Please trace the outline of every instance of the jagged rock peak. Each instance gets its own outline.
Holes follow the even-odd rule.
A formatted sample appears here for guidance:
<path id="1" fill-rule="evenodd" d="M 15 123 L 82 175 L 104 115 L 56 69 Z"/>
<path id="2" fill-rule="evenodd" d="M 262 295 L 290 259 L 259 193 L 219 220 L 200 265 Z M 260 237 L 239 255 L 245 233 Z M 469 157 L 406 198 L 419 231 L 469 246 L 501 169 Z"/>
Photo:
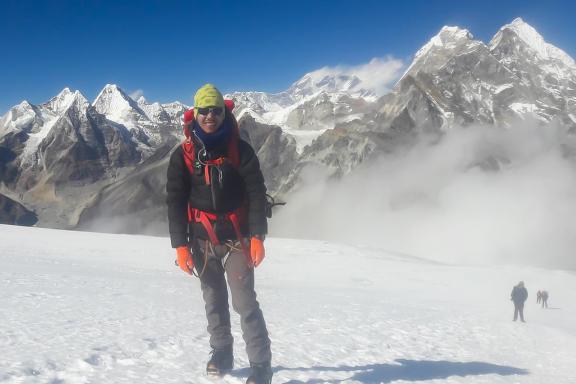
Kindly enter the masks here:
<path id="1" fill-rule="evenodd" d="M 489 45 L 491 50 L 495 49 L 496 47 L 505 42 L 505 32 L 511 32 L 525 43 L 537 53 L 541 58 L 546 59 L 559 60 L 568 66 L 574 67 L 576 64 L 573 58 L 560 49 L 546 42 L 542 36 L 537 31 L 537 30 L 527 23 L 521 18 L 516 18 L 510 23 L 503 26 L 492 39 Z"/>
<path id="2" fill-rule="evenodd" d="M 338 72 L 338 70 L 326 67 L 322 68 L 317 70 L 306 74 L 299 80 L 292 85 L 289 90 L 296 89 L 305 85 L 312 86 L 318 88 L 325 88 L 329 87 L 334 88 L 337 80 L 343 81 L 342 85 L 346 85 L 346 81 L 351 77 Z"/>
<path id="3" fill-rule="evenodd" d="M 180 108 L 184 108 L 188 109 L 191 108 L 191 107 L 179 101 L 175 101 L 173 102 L 160 104 L 165 108 L 176 108 L 174 107 Z"/>
<path id="4" fill-rule="evenodd" d="M 144 97 L 145 96 L 140 96 L 137 101 L 138 105 L 141 109 L 151 121 L 157 122 L 169 120 L 169 115 L 166 115 L 167 113 L 159 102 L 155 102 L 150 104 Z"/>
<path id="5" fill-rule="evenodd" d="M 77 105 L 79 109 L 86 109 L 88 108 L 90 104 L 86 97 L 79 91 L 77 89 L 73 94 L 73 98 L 71 103 L 69 104 L 71 105 L 75 104 Z"/>
<path id="6" fill-rule="evenodd" d="M 345 69 L 337 67 L 332 68 L 328 67 L 324 67 L 312 72 L 307 73 L 300 79 L 291 85 L 287 92 L 294 96 L 300 92 L 305 88 L 312 88 L 307 92 L 311 92 L 315 93 L 322 90 L 327 92 L 344 91 L 352 89 L 361 82 L 359 78 L 353 74 L 347 72 Z"/>
<path id="7" fill-rule="evenodd" d="M 369 79 L 372 81 L 365 82 L 366 79 L 351 71 L 347 67 L 338 66 L 334 67 L 324 67 L 312 72 L 306 74 L 300 79 L 291 85 L 289 89 L 285 92 L 274 95 L 276 101 L 280 104 L 290 104 L 308 97 L 318 95 L 323 92 L 329 94 L 333 94 L 341 92 L 346 92 L 353 96 L 366 98 L 372 100 L 376 99 L 377 88 L 373 84 L 375 79 Z M 367 65 L 373 64 L 377 64 L 378 60 L 377 58 Z"/>
<path id="8" fill-rule="evenodd" d="M 174 102 L 161 104 L 162 108 L 167 112 L 171 119 L 175 122 L 180 122 L 181 118 L 185 111 L 189 109 L 190 107 L 178 101 Z"/>
<path id="9" fill-rule="evenodd" d="M 65 87 L 56 97 L 64 97 L 68 95 L 73 93 L 69 87 Z"/>
<path id="10" fill-rule="evenodd" d="M 156 109 L 162 109 L 162 105 L 158 102 L 156 102 L 150 103 L 144 96 L 140 96 L 136 101 L 139 106 L 142 107 L 152 107 Z"/>
<path id="11" fill-rule="evenodd" d="M 85 96 L 77 90 L 72 92 L 69 87 L 65 87 L 58 95 L 52 98 L 47 102 L 41 105 L 42 108 L 46 108 L 53 112 L 58 114 L 63 112 L 69 108 L 74 104 L 78 105 L 78 109 L 85 109 L 88 107 L 89 103 Z"/>
<path id="12" fill-rule="evenodd" d="M 119 87 L 115 84 L 106 84 L 94 101 L 95 105 L 99 99 L 104 96 L 109 95 L 118 95 L 125 99 L 129 99 L 131 100 L 129 96 Z"/>
<path id="13" fill-rule="evenodd" d="M 435 37 L 438 37 L 445 40 L 448 39 L 473 39 L 473 35 L 466 29 L 455 26 L 444 26 L 440 31 Z"/>
<path id="14" fill-rule="evenodd" d="M 112 118 L 113 122 L 117 118 L 125 114 L 124 111 L 128 111 L 132 110 L 136 113 L 142 113 L 137 103 L 124 92 L 121 88 L 114 84 L 107 84 L 102 90 L 96 98 L 93 104 L 97 112 L 107 115 L 108 118 Z"/>
<path id="15" fill-rule="evenodd" d="M 29 110 L 33 109 L 33 107 L 31 103 L 26 100 L 23 100 L 22 102 L 12 108 L 12 109 L 21 110 Z"/>
<path id="16" fill-rule="evenodd" d="M 436 65 L 440 65 L 453 55 L 452 53 L 456 51 L 459 47 L 472 47 L 485 44 L 479 41 L 473 39 L 473 35 L 466 29 L 455 26 L 445 26 L 421 48 L 417 51 L 411 64 L 400 79 L 397 84 L 404 80 L 408 74 L 412 74 L 418 71 L 429 62 L 436 63 Z"/>
<path id="17" fill-rule="evenodd" d="M 455 26 L 444 26 L 438 33 L 438 34 L 431 38 L 429 42 L 426 44 L 416 53 L 415 58 L 416 59 L 424 55 L 428 52 L 435 47 L 450 49 L 456 44 L 462 42 L 473 40 L 473 36 L 467 29 L 463 29 L 459 27 Z"/>
<path id="18" fill-rule="evenodd" d="M 33 105 L 26 100 L 14 106 L 4 115 L 0 117 L 0 136 L 2 136 L 4 132 L 10 128 L 18 128 L 18 126 L 24 125 L 27 123 L 37 115 L 37 111 Z"/>
<path id="19" fill-rule="evenodd" d="M 546 49 L 546 43 L 543 38 L 532 26 L 527 23 L 521 18 L 516 18 L 510 23 L 503 26 L 500 31 L 508 30 L 512 31 L 525 42 L 540 53 L 545 53 Z"/>

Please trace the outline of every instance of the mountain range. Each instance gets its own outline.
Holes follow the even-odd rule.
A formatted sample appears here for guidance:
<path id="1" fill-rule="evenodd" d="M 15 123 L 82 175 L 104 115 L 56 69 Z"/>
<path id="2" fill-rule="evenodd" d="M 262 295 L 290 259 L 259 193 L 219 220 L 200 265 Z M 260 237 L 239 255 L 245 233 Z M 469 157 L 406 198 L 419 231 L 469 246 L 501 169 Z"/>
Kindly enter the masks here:
<path id="1" fill-rule="evenodd" d="M 242 137 L 254 147 L 260 160 L 268 189 L 273 195 L 285 197 L 298 188 L 302 171 L 309 165 L 321 166 L 333 177 L 343 177 L 368 159 L 392 153 L 423 139 L 432 144 L 438 142 L 449 131 L 475 125 L 488 125 L 505 129 L 516 122 L 530 120 L 559 126 L 569 134 L 576 132 L 576 64 L 569 55 L 545 41 L 535 29 L 519 18 L 501 28 L 487 44 L 474 38 L 468 30 L 446 26 L 415 54 L 412 62 L 390 89 L 375 79 L 382 74 L 325 68 L 307 74 L 282 93 L 235 92 L 226 96 L 235 100 Z M 165 233 L 164 183 L 168 157 L 182 139 L 181 118 L 188 106 L 179 102 L 166 104 L 150 103 L 143 97 L 134 100 L 116 85 L 106 85 L 91 103 L 79 92 L 66 88 L 46 103 L 37 105 L 24 101 L 0 118 L 0 194 L 13 203 L 6 206 L 24 208 L 37 217 L 39 226 L 137 233 Z M 14 209 L 0 213 L 4 222 L 16 223 Z M 400 70 L 401 64 L 393 63 L 391 71 Z"/>

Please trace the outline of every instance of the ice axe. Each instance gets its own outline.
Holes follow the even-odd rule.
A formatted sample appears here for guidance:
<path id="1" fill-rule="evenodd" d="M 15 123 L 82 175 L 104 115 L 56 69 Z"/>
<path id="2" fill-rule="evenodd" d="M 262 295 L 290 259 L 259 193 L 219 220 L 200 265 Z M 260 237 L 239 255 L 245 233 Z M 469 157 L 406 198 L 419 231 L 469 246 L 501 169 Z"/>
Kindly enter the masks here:
<path id="1" fill-rule="evenodd" d="M 266 217 L 271 219 L 272 215 L 272 208 L 276 206 L 281 206 L 286 205 L 286 202 L 276 202 L 274 198 L 270 195 L 266 193 Z"/>

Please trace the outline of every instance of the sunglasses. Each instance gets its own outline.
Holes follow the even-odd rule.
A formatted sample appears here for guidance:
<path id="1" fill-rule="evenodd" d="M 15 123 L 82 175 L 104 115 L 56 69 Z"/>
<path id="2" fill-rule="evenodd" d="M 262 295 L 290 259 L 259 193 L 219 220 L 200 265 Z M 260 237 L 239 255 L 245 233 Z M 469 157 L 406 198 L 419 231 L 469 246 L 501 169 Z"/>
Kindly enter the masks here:
<path id="1" fill-rule="evenodd" d="M 222 107 L 207 107 L 203 108 L 196 108 L 196 112 L 201 115 L 207 115 L 210 113 L 211 113 L 216 116 L 218 116 L 222 114 L 224 110 Z"/>

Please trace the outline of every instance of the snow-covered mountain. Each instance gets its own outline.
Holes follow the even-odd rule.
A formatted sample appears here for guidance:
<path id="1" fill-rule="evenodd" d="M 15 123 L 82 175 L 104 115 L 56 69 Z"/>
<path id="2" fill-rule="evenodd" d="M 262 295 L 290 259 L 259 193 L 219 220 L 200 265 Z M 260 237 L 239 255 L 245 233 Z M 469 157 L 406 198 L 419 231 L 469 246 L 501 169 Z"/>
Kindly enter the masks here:
<path id="1" fill-rule="evenodd" d="M 347 174 L 366 159 L 378 154 L 389 153 L 398 146 L 408 144 L 416 138 L 428 137 L 429 141 L 434 142 L 451 129 L 481 124 L 505 128 L 518 121 L 537 119 L 543 124 L 556 124 L 576 133 L 576 66 L 573 59 L 560 49 L 546 42 L 536 30 L 518 17 L 500 29 L 488 44 L 475 39 L 468 30 L 457 27 L 444 27 L 419 50 L 391 92 L 383 95 L 377 92 L 360 72 L 357 76 L 345 71 L 322 69 L 306 75 L 284 92 L 274 95 L 252 92 L 238 92 L 230 95 L 238 101 L 240 112 L 252 115 L 257 121 L 282 127 L 285 132 L 295 137 L 300 155 L 298 164 L 316 163 L 328 167 L 330 173 L 337 175 Z M 296 184 L 298 170 L 286 179 L 286 191 Z"/>
<path id="2" fill-rule="evenodd" d="M 533 28 L 521 19 L 516 19 L 500 29 L 488 44 L 478 40 L 467 30 L 457 27 L 444 27 L 419 50 L 401 76 L 402 62 L 392 59 L 375 59 L 364 65 L 352 67 L 326 67 L 306 74 L 283 92 L 272 94 L 261 92 L 235 92 L 228 95 L 236 101 L 235 113 L 243 130 L 243 137 L 256 148 L 271 193 L 285 195 L 299 186 L 303 169 L 310 165 L 322 166 L 331 176 L 344 176 L 367 160 L 396 151 L 421 139 L 434 144 L 451 130 L 478 124 L 506 128 L 512 124 L 535 119 L 542 124 L 554 124 L 570 134 L 576 132 L 576 64 L 566 53 L 550 44 Z M 177 102 L 167 104 L 151 103 L 142 97 L 135 101 L 117 86 L 108 84 L 90 104 L 80 92 L 66 89 L 45 104 L 33 105 L 24 101 L 0 118 L 0 191 L 7 189 L 12 197 L 29 190 L 19 202 L 36 210 L 46 210 L 38 217 L 62 218 L 63 222 L 78 224 L 79 217 L 94 217 L 77 211 L 64 213 L 45 208 L 47 202 L 68 202 L 80 193 L 62 190 L 72 183 L 90 185 L 90 193 L 84 191 L 80 209 L 104 212 L 123 211 L 102 209 L 97 203 L 111 200 L 117 208 L 122 194 L 105 195 L 115 183 L 149 180 L 148 177 L 125 179 L 134 169 L 143 170 L 144 165 L 163 173 L 164 167 L 153 167 L 153 161 L 164 162 L 169 149 L 182 139 L 180 121 L 187 106 Z M 152 207 L 160 202 L 161 189 L 155 188 L 150 199 L 126 201 L 127 207 Z M 576 153 L 569 142 L 564 148 L 567 153 Z M 149 175 L 155 181 L 162 177 Z M 392 87 L 391 79 L 399 79 Z"/>
<path id="3" fill-rule="evenodd" d="M 172 103 L 169 107 L 170 114 L 160 103 L 148 103 L 142 95 L 136 102 L 116 85 L 107 84 L 93 102 L 94 109 L 111 121 L 121 125 L 129 130 L 140 151 L 144 154 L 144 158 L 148 157 L 159 147 L 177 137 L 180 131 L 176 128 L 180 123 L 179 118 L 188 107 L 180 103 Z"/>
<path id="4" fill-rule="evenodd" d="M 66 88 L 47 102 L 36 106 L 25 101 L 14 107 L 0 119 L 0 188 L 10 191 L 12 196 L 20 196 L 20 203 L 37 211 L 42 211 L 40 224 L 66 227 L 74 223 L 77 208 L 81 210 L 88 198 L 100 188 L 114 181 L 130 168 L 149 158 L 163 145 L 174 145 L 180 138 L 180 117 L 188 107 L 177 102 L 166 105 L 166 110 L 159 103 L 149 104 L 142 98 L 138 104 L 116 85 L 106 85 L 92 104 L 79 92 Z M 70 187 L 78 188 L 72 193 Z"/>
<path id="5" fill-rule="evenodd" d="M 489 45 L 490 52 L 504 65 L 516 75 L 518 82 L 508 84 L 508 88 L 522 89 L 524 93 L 508 101 L 508 107 L 517 114 L 522 115 L 529 113 L 546 122 L 557 120 L 573 129 L 576 125 L 576 64 L 572 58 L 560 49 L 545 42 L 542 36 L 533 28 L 520 19 L 516 19 L 510 24 L 503 27 L 494 37 Z M 503 92 L 510 94 L 509 90 Z"/>
<path id="6" fill-rule="evenodd" d="M 365 159 L 377 154 L 388 153 L 395 147 L 425 137 L 431 142 L 435 142 L 451 129 L 481 124 L 506 128 L 515 122 L 536 118 L 543 124 L 557 124 L 569 132 L 576 131 L 576 67 L 571 59 L 561 50 L 543 42 L 543 38 L 521 19 L 517 19 L 499 31 L 489 45 L 474 39 L 469 31 L 456 27 L 445 27 L 416 53 L 413 61 L 391 92 L 374 102 L 366 105 L 363 110 L 347 121 L 336 125 L 336 129 L 326 131 L 308 147 L 304 149 L 300 160 L 322 164 L 328 167 L 334 175 L 345 174 Z"/>
<path id="7" fill-rule="evenodd" d="M 258 297 L 272 341 L 273 383 L 416 383 L 569 384 L 576 381 L 573 364 L 576 341 L 576 283 L 572 272 L 518 266 L 446 264 L 377 249 L 317 241 L 270 238 L 266 240 L 267 259 L 255 270 Z M 175 255 L 167 238 L 76 232 L 0 225 L 0 267 L 2 323 L 0 342 L 0 381 L 7 383 L 215 383 L 204 373 L 210 350 L 199 280 L 184 273 L 172 263 Z M 235 368 L 220 381 L 228 384 L 244 383 L 249 372 L 238 316 L 231 310 L 232 333 L 235 340 Z M 526 323 L 512 322 L 513 306 L 509 299 L 511 288 L 523 279 L 530 295 L 524 309 Z M 547 310 L 536 303 L 536 291 L 542 288 L 551 293 Z"/>
<path id="8" fill-rule="evenodd" d="M 425 119 L 433 118 L 431 122 L 438 129 L 445 130 L 451 127 L 480 123 L 493 124 L 505 126 L 517 117 L 521 119 L 529 115 L 548 123 L 558 119 L 572 127 L 576 126 L 570 116 L 575 113 L 576 89 L 573 84 L 576 79 L 576 65 L 564 52 L 544 42 L 543 38 L 530 26 L 520 19 L 516 19 L 511 23 L 501 28 L 488 45 L 475 39 L 468 31 L 455 27 L 446 27 L 417 53 L 413 62 L 397 85 L 395 100 L 386 102 L 379 110 L 383 116 L 377 123 L 382 128 L 393 124 L 405 111 L 414 125 L 421 126 Z M 414 97 L 405 98 L 406 93 L 421 94 L 422 102 L 417 105 L 407 106 Z M 419 113 L 418 107 L 428 109 L 427 113 Z"/>
<path id="9" fill-rule="evenodd" d="M 138 129 L 142 125 L 148 125 L 150 120 L 146 114 L 135 101 L 130 98 L 127 94 L 116 85 L 112 84 L 107 84 L 97 96 L 93 103 L 95 110 L 99 113 L 106 116 L 110 120 L 123 125 L 129 129 Z"/>
<path id="10" fill-rule="evenodd" d="M 99 115 L 79 91 L 72 92 L 67 88 L 43 105 L 34 106 L 27 102 L 23 102 L 9 111 L 0 122 L 0 143 L 11 160 L 4 161 L 1 168 L 3 185 L 16 191 L 25 191 L 36 188 L 42 189 L 45 184 L 55 185 L 76 181 L 93 181 L 99 179 L 109 170 L 116 167 L 133 164 L 140 160 L 140 155 L 134 150 L 134 144 L 125 128 L 107 120 L 103 115 Z M 44 189 L 40 194 L 47 198 Z"/>
<path id="11" fill-rule="evenodd" d="M 364 86 L 361 79 L 357 75 L 343 73 L 336 69 L 322 68 L 322 69 L 309 73 L 293 84 L 287 91 L 290 94 L 296 99 L 303 99 L 307 97 L 312 96 L 321 92 L 332 93 L 344 92 L 355 97 L 363 97 L 369 99 L 376 99 L 376 91 L 367 86 Z"/>
<path id="12" fill-rule="evenodd" d="M 354 69 L 343 67 L 329 68 L 325 67 L 307 74 L 290 86 L 286 91 L 276 94 L 269 94 L 261 92 L 237 92 L 227 95 L 236 101 L 239 117 L 248 112 L 257 120 L 263 123 L 281 126 L 305 144 L 311 143 L 310 136 L 316 137 L 325 130 L 334 128 L 336 124 L 349 118 L 350 109 L 358 110 L 358 105 L 374 101 L 383 94 L 385 88 L 394 76 L 394 72 L 401 67 L 400 61 L 394 60 L 389 63 L 383 63 L 378 58 L 365 65 Z"/>

